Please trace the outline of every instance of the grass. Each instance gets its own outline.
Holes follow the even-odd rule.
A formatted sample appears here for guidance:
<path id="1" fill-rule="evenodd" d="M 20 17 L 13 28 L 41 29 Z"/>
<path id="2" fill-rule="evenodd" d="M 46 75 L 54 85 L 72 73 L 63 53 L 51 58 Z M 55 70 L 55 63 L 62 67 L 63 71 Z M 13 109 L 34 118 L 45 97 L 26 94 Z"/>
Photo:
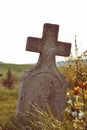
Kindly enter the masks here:
<path id="1" fill-rule="evenodd" d="M 73 128 L 72 123 L 68 120 L 64 119 L 66 120 L 60 121 L 56 118 L 55 117 L 49 105 L 46 103 L 47 109 L 47 111 L 42 111 L 44 110 L 39 107 L 39 106 L 31 104 L 30 104 L 32 108 L 33 112 L 30 112 L 26 113 L 20 115 L 22 116 L 21 120 L 22 118 L 21 122 L 22 122 L 27 125 L 24 125 L 24 127 L 22 125 L 22 128 L 32 128 L 32 130 L 73 130 Z M 27 129 L 23 129 L 25 130 Z"/>
<path id="2" fill-rule="evenodd" d="M 17 123 L 17 121 L 15 117 L 17 103 L 18 95 L 18 86 L 16 86 L 16 87 L 12 89 L 8 89 L 2 86 L 0 86 L 0 128 L 1 128 L 0 130 L 21 130 L 23 127 L 23 130 L 29 129 L 30 130 L 29 127 L 33 128 L 31 129 L 34 130 L 68 130 L 69 127 L 71 129 L 69 130 L 73 130 L 72 127 L 71 123 L 70 122 L 65 120 L 66 121 L 61 122 L 56 119 L 53 114 L 49 106 L 47 104 L 47 108 L 48 112 L 43 111 L 42 109 L 37 106 L 35 106 L 31 104 L 30 104 L 34 110 L 36 114 L 32 113 L 27 113 L 27 115 L 28 119 L 23 118 L 25 122 L 26 121 L 27 121 L 27 125 L 25 126 L 18 127 L 20 126 Z"/>
<path id="3" fill-rule="evenodd" d="M 11 70 L 12 74 L 18 77 L 20 77 L 26 69 L 27 70 L 28 70 L 32 68 L 32 65 L 28 65 L 27 63 L 27 65 L 11 64 L 0 64 L 0 74 L 2 74 L 2 77 L 0 77 L 0 128 L 2 128 L 2 130 L 10 130 L 9 126 L 8 126 L 11 122 L 11 117 L 15 116 L 17 103 L 18 95 L 18 88 L 19 84 L 15 87 L 12 89 L 8 89 L 2 86 L 2 82 L 3 78 L 5 78 L 7 74 L 8 70 Z M 14 128 L 10 129 L 13 130 L 13 129 Z"/>
<path id="4" fill-rule="evenodd" d="M 9 70 L 9 69 L 16 75 L 20 76 L 23 72 L 25 70 L 31 69 L 33 66 L 34 65 L 24 64 L 19 65 L 21 64 L 0 64 L 0 73 L 4 75 L 2 76 L 6 76 L 7 70 Z"/>
<path id="5" fill-rule="evenodd" d="M 17 101 L 18 95 L 18 87 L 16 87 L 12 90 L 10 90 L 4 87 L 0 86 L 0 125 L 3 129 L 6 123 L 7 124 L 8 121 L 9 123 L 9 118 L 13 115 L 15 114 L 16 110 Z"/>

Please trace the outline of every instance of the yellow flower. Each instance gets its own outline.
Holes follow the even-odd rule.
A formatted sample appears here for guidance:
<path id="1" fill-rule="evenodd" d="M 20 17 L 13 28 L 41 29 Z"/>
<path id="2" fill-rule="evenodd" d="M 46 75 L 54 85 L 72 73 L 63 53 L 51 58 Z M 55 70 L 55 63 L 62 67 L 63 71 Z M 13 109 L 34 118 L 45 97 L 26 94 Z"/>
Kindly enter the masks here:
<path id="1" fill-rule="evenodd" d="M 87 99 L 87 94 L 84 94 L 85 99 Z"/>

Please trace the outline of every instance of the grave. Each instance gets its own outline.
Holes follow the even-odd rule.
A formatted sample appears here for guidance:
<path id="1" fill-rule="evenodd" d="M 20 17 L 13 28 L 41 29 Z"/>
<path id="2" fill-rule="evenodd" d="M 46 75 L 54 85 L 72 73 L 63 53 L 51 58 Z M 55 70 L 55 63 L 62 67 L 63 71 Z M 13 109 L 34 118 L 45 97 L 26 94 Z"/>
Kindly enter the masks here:
<path id="1" fill-rule="evenodd" d="M 33 104 L 36 104 L 44 110 L 46 110 L 46 102 L 47 102 L 56 117 L 58 114 L 58 112 L 61 113 L 64 111 L 66 104 L 66 94 L 67 88 L 69 85 L 68 81 L 66 79 L 58 70 L 56 66 L 55 59 L 55 57 L 56 55 L 61 56 L 65 56 L 65 57 L 70 55 L 71 44 L 59 41 L 57 41 L 58 37 L 59 27 L 59 25 L 53 24 L 45 23 L 43 27 L 43 33 L 42 38 L 30 37 L 27 38 L 26 50 L 29 51 L 35 52 L 39 52 L 40 54 L 38 62 L 34 68 L 30 70 L 26 70 L 23 75 L 19 91 L 18 101 L 17 112 L 17 116 L 20 112 L 22 113 L 30 111 L 31 109 L 29 102 Z"/>

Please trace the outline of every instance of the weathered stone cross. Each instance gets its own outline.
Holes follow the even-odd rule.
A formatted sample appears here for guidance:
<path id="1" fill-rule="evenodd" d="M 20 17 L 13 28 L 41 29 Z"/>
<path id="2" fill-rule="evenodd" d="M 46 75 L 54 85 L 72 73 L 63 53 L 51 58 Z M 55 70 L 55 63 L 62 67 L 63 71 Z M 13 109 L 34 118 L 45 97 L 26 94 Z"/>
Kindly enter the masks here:
<path id="1" fill-rule="evenodd" d="M 50 62 L 54 64 L 54 59 L 55 55 L 64 56 L 69 56 L 70 54 L 70 52 L 71 44 L 67 43 L 69 44 L 63 42 L 57 41 L 59 28 L 59 25 L 54 24 L 50 24 L 46 23 L 47 24 L 44 24 L 43 34 L 42 38 L 28 37 L 27 42 L 26 50 L 29 51 L 36 52 L 40 52 L 41 56 L 40 54 L 40 59 L 39 61 L 42 65 L 44 61 L 46 63 L 48 64 Z"/>
<path id="2" fill-rule="evenodd" d="M 18 101 L 17 111 L 17 115 L 19 115 L 20 112 L 23 113 L 27 111 L 31 111 L 32 109 L 29 103 L 36 104 L 43 109 L 46 110 L 46 101 L 50 106 L 55 116 L 57 116 L 58 113 L 57 112 L 63 113 L 66 103 L 66 94 L 67 88 L 69 85 L 66 79 L 58 70 L 55 63 L 55 55 L 64 56 L 69 56 L 70 52 L 71 44 L 58 41 L 57 40 L 59 28 L 59 26 L 54 24 L 44 24 L 43 34 L 42 38 L 28 37 L 27 40 L 26 50 L 28 51 L 39 52 L 40 54 L 39 60 L 37 64 L 33 69 L 25 71 L 23 75 L 20 87 Z M 61 115 L 60 119 L 61 119 L 63 115 L 61 114 L 59 115 Z"/>

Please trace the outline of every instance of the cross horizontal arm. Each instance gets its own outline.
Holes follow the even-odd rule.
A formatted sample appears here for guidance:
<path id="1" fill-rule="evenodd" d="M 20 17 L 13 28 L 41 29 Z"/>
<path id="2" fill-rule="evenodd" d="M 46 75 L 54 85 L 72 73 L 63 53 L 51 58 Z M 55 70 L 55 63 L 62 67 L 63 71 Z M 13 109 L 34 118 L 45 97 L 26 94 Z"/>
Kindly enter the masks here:
<path id="1" fill-rule="evenodd" d="M 28 37 L 27 39 L 26 50 L 28 51 L 37 52 L 41 53 L 43 49 L 43 41 L 42 43 L 43 40 L 39 38 L 32 37 Z"/>
<path id="2" fill-rule="evenodd" d="M 68 43 L 58 41 L 55 48 L 55 55 L 64 56 L 65 56 L 65 57 L 70 55 L 71 45 L 72 44 Z"/>

